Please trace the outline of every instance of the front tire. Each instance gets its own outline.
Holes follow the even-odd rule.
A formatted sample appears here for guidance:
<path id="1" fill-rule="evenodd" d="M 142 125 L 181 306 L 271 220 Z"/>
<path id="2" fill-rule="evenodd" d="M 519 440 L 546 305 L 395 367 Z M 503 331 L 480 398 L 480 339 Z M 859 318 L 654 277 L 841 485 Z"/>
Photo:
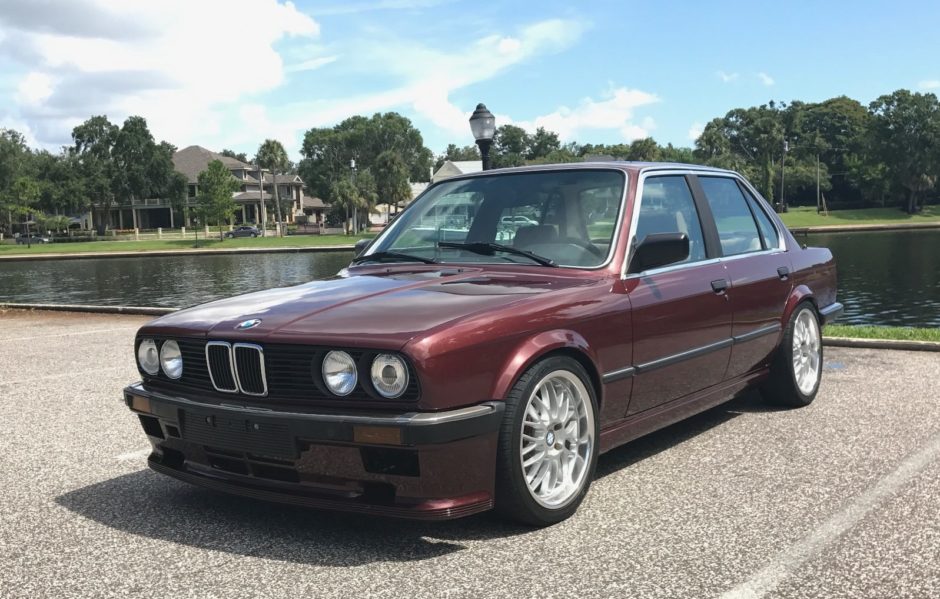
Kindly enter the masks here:
<path id="1" fill-rule="evenodd" d="M 575 512 L 587 493 L 596 468 L 599 437 L 599 425 L 595 392 L 585 369 L 576 361 L 568 357 L 556 356 L 540 361 L 523 374 L 507 396 L 504 419 L 500 432 L 497 458 L 496 509 L 505 517 L 535 526 L 547 526 L 565 520 Z"/>
<path id="2" fill-rule="evenodd" d="M 800 303 L 792 313 L 782 339 L 770 367 L 770 377 L 761 390 L 765 399 L 774 404 L 789 407 L 803 407 L 812 403 L 818 392 L 822 376 L 823 350 L 819 320 L 814 306 L 809 301 Z"/>

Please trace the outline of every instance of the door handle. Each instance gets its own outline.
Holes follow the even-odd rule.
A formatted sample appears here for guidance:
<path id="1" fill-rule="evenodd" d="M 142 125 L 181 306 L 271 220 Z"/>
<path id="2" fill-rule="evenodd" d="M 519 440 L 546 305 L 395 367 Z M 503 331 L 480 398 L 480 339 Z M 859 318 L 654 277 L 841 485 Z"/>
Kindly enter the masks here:
<path id="1" fill-rule="evenodd" d="M 788 277 L 790 273 L 789 269 L 786 267 L 778 267 L 777 270 L 778 277 L 782 280 L 786 280 Z"/>
<path id="2" fill-rule="evenodd" d="M 725 292 L 728 287 L 728 281 L 725 279 L 719 279 L 711 282 L 711 286 L 714 292 L 718 294 Z"/>

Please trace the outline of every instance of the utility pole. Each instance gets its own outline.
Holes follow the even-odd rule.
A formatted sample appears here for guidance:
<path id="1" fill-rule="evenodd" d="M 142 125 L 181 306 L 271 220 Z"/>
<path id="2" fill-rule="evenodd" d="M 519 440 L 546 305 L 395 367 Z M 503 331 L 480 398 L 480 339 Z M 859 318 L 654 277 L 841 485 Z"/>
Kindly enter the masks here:
<path id="1" fill-rule="evenodd" d="M 817 151 L 816 158 L 816 189 L 817 211 L 817 215 L 820 211 L 820 169 L 819 154 Z"/>
<path id="2" fill-rule="evenodd" d="M 780 205 L 780 211 L 784 213 L 788 211 L 787 205 L 784 193 L 785 193 L 785 159 L 788 148 L 788 141 L 784 137 L 783 146 L 783 150 L 781 170 L 781 182 Z"/>

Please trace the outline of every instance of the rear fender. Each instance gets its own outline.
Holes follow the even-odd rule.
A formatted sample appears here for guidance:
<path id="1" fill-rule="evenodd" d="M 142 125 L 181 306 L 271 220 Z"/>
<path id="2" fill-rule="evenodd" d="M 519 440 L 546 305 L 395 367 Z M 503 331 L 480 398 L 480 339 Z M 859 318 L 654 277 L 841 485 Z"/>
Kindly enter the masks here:
<path id="1" fill-rule="evenodd" d="M 819 308 L 815 297 L 811 290 L 805 285 L 797 285 L 791 292 L 784 309 L 782 317 L 781 326 L 785 329 L 790 320 L 791 316 L 797 305 L 806 300 L 811 302 L 818 313 Z"/>

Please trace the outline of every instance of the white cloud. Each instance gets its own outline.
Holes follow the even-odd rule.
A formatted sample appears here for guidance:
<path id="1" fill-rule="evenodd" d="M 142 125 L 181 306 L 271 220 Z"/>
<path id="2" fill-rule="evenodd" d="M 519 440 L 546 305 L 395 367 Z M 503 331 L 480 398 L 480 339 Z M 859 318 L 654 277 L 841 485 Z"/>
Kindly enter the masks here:
<path id="1" fill-rule="evenodd" d="M 925 90 L 933 90 L 940 89 L 940 80 L 923 80 L 918 83 L 918 88 Z"/>
<path id="2" fill-rule="evenodd" d="M 53 80 L 49 75 L 39 72 L 31 72 L 22 79 L 17 87 L 16 100 L 22 104 L 34 105 L 39 104 L 49 97 L 53 91 Z"/>
<path id="3" fill-rule="evenodd" d="M 739 75 L 737 72 L 733 72 L 729 73 L 722 70 L 715 72 L 719 79 L 725 83 L 729 83 L 734 81 L 738 79 Z"/>
<path id="4" fill-rule="evenodd" d="M 704 126 L 699 122 L 694 122 L 690 127 L 688 131 L 688 139 L 694 142 L 700 137 L 704 130 Z"/>
<path id="5" fill-rule="evenodd" d="M 763 72 L 758 72 L 756 75 L 763 85 L 768 86 L 772 86 L 775 84 L 775 80 L 767 74 Z"/>
<path id="6" fill-rule="evenodd" d="M 302 72 L 315 70 L 332 63 L 336 61 L 340 57 L 333 55 L 335 56 L 326 56 L 313 58 L 289 65 L 285 67 L 285 72 Z"/>
<path id="7" fill-rule="evenodd" d="M 163 0 L 159 2 L 124 2 L 120 0 L 82 0 L 83 10 L 75 12 L 85 21 L 41 23 L 29 13 L 49 11 L 48 3 L 33 3 L 17 0 L 0 10 L 0 22 L 18 26 L 18 38 L 27 45 L 32 61 L 30 74 L 21 83 L 17 97 L 23 118 L 55 120 L 66 137 L 70 123 L 104 112 L 117 122 L 131 114 L 145 115 L 156 137 L 179 144 L 202 143 L 221 132 L 220 108 L 246 97 L 277 88 L 284 81 L 285 66 L 273 45 L 288 36 L 315 37 L 320 32 L 318 23 L 298 10 L 292 2 L 276 0 Z M 136 22 L 144 29 L 132 38 L 102 29 L 101 23 Z"/>
<path id="8" fill-rule="evenodd" d="M 600 101 L 585 97 L 574 109 L 563 105 L 551 113 L 537 117 L 530 121 L 520 121 L 514 123 L 531 132 L 540 127 L 557 132 L 561 140 L 568 141 L 577 139 L 583 131 L 616 130 L 625 141 L 648 137 L 655 124 L 652 118 L 646 117 L 639 125 L 633 122 L 635 108 L 659 102 L 654 94 L 623 87 L 608 90 Z"/>
<path id="9" fill-rule="evenodd" d="M 512 35 L 491 34 L 451 51 L 436 50 L 413 40 L 378 38 L 365 42 L 357 41 L 357 54 L 344 57 L 344 68 L 369 74 L 378 72 L 398 78 L 398 85 L 376 92 L 357 96 L 296 103 L 283 115 L 297 124 L 297 128 L 328 125 L 351 115 L 409 107 L 447 134 L 466 138 L 468 122 L 473 106 L 459 107 L 449 99 L 453 92 L 494 77 L 536 56 L 557 52 L 567 48 L 579 38 L 583 30 L 581 22 L 561 19 L 549 19 L 524 26 Z"/>

